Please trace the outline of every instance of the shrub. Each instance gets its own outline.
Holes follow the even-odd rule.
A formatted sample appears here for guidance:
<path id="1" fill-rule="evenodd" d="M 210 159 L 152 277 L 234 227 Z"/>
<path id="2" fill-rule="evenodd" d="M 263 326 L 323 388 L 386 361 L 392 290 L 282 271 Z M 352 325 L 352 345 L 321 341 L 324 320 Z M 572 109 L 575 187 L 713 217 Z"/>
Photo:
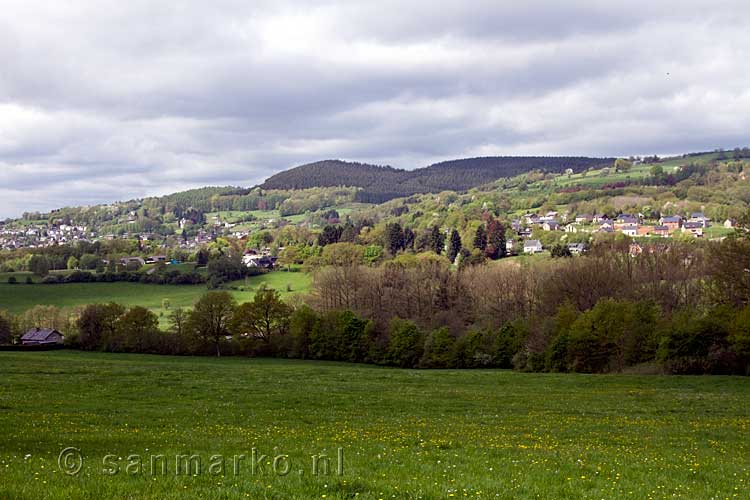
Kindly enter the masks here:
<path id="1" fill-rule="evenodd" d="M 454 354 L 454 349 L 456 342 L 455 338 L 446 327 L 432 331 L 425 340 L 423 354 L 419 362 L 419 366 L 425 368 L 448 368 L 453 366 Z"/>
<path id="2" fill-rule="evenodd" d="M 731 325 L 729 340 L 733 350 L 737 355 L 742 368 L 742 373 L 746 375 L 750 375 L 750 307 L 744 307 L 735 317 Z"/>
<path id="3" fill-rule="evenodd" d="M 423 336 L 414 322 L 398 318 L 394 318 L 391 322 L 390 327 L 390 338 L 388 347 L 387 360 L 390 364 L 402 367 L 416 367 L 423 353 Z"/>
<path id="4" fill-rule="evenodd" d="M 693 374 L 706 373 L 719 373 L 727 371 L 730 360 L 726 356 L 730 350 L 729 331 L 732 320 L 733 310 L 721 306 L 704 313 L 687 311 L 676 314 L 670 323 L 659 347 L 658 358 L 671 373 Z"/>

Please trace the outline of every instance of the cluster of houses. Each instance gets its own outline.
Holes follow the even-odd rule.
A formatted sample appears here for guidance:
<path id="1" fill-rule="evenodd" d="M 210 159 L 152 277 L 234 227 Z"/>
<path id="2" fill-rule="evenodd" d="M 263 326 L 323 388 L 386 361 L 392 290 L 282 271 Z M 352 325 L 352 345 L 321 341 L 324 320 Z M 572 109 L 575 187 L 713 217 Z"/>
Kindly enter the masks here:
<path id="1" fill-rule="evenodd" d="M 534 254 L 543 252 L 544 248 L 542 244 L 539 240 L 533 239 L 528 239 L 523 242 L 523 254 Z M 568 243 L 567 247 L 571 254 L 578 255 L 585 253 L 588 247 L 585 243 L 579 243 Z"/>
<path id="2" fill-rule="evenodd" d="M 95 237 L 95 233 L 89 231 L 86 226 L 62 224 L 58 225 L 33 224 L 20 227 L 12 227 L 0 224 L 0 249 L 11 250 L 22 248 L 40 248 L 71 243 L 79 241 L 90 241 Z"/>
<path id="3" fill-rule="evenodd" d="M 684 218 L 679 215 L 662 216 L 656 221 L 646 221 L 643 214 L 629 214 L 623 213 L 612 219 L 603 214 L 581 214 L 569 223 L 567 214 L 560 215 L 556 212 L 552 211 L 542 216 L 530 213 L 523 216 L 523 218 L 512 221 L 512 228 L 522 237 L 527 238 L 531 236 L 533 227 L 537 226 L 546 231 L 563 231 L 569 233 L 583 232 L 587 233 L 602 232 L 606 233 L 619 232 L 631 237 L 644 236 L 663 237 L 667 238 L 677 233 L 684 233 L 696 237 L 702 237 L 706 228 L 710 227 L 710 219 L 701 212 L 695 212 Z M 729 219 L 724 223 L 724 227 L 734 227 L 734 221 Z"/>
<path id="4" fill-rule="evenodd" d="M 250 268 L 255 268 L 272 269 L 276 266 L 277 257 L 272 255 L 270 247 L 266 247 L 259 250 L 257 249 L 250 249 L 245 252 L 243 256 L 243 263 Z"/>
<path id="5" fill-rule="evenodd" d="M 568 224 L 562 229 L 566 232 L 574 233 L 579 232 L 620 232 L 630 237 L 648 236 L 669 238 L 676 233 L 684 233 L 696 237 L 703 237 L 705 228 L 710 227 L 710 219 L 701 212 L 693 212 L 686 219 L 679 215 L 662 216 L 656 221 L 645 221 L 643 214 L 621 214 L 612 220 L 602 214 L 590 215 L 579 215 L 574 222 Z"/>
<path id="6" fill-rule="evenodd" d="M 655 237 L 668 238 L 678 234 L 686 234 L 698 238 L 703 237 L 705 229 L 711 226 L 711 220 L 701 212 L 694 212 L 685 217 L 678 215 L 663 216 L 656 220 L 647 220 L 643 214 L 620 214 L 612 219 L 604 214 L 580 214 L 570 221 L 567 213 L 560 214 L 554 210 L 543 215 L 528 213 L 511 222 L 511 227 L 523 242 L 522 250 L 524 254 L 542 253 L 544 248 L 540 240 L 531 238 L 533 230 L 536 226 L 544 231 L 563 231 L 567 233 L 613 233 L 618 232 L 631 237 Z M 584 243 L 571 243 L 567 245 L 572 254 L 581 254 L 587 249 Z M 733 228 L 737 225 L 734 219 L 728 219 L 722 224 L 726 228 Z M 515 250 L 515 241 L 509 240 L 506 245 L 509 253 Z"/>

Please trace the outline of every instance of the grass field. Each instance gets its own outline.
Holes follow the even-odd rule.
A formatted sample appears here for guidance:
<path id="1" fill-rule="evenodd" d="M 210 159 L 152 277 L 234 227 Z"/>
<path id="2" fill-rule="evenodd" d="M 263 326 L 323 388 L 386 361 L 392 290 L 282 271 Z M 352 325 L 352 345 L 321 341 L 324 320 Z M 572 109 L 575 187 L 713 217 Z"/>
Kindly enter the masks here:
<path id="1" fill-rule="evenodd" d="M 704 236 L 708 238 L 718 238 L 725 237 L 735 232 L 735 229 L 731 228 L 726 228 L 722 226 L 722 221 L 717 221 L 716 224 L 704 229 Z"/>
<path id="2" fill-rule="evenodd" d="M 93 303 L 115 302 L 128 306 L 138 305 L 146 307 L 157 313 L 167 312 L 162 307 L 163 299 L 169 299 L 171 308 L 183 307 L 190 308 L 199 297 L 207 291 L 206 285 L 150 285 L 126 282 L 110 283 L 78 283 L 51 285 L 36 284 L 30 285 L 23 284 L 23 280 L 19 279 L 20 284 L 8 285 L 6 280 L 0 282 L 0 308 L 15 314 L 20 313 L 37 305 L 54 305 L 60 307 L 83 305 Z M 259 285 L 264 284 L 279 291 L 285 297 L 294 294 L 308 292 L 312 280 L 307 273 L 276 271 L 229 284 L 234 289 L 229 290 L 239 302 L 250 301 Z M 291 290 L 287 292 L 287 285 Z"/>
<path id="3" fill-rule="evenodd" d="M 2 272 L 0 275 L 0 284 L 7 284 L 9 278 L 14 277 L 18 283 L 24 283 L 30 277 L 35 283 L 42 281 L 39 277 L 30 272 Z"/>
<path id="4" fill-rule="evenodd" d="M 750 379 L 717 377 L 659 377 L 526 374 L 503 371 L 415 371 L 319 362 L 118 355 L 59 351 L 43 353 L 0 352 L 0 498 L 26 499 L 117 498 L 389 499 L 508 498 L 578 499 L 583 498 L 681 499 L 747 498 L 750 491 Z M 77 476 L 62 473 L 57 458 L 67 446 L 79 449 L 84 462 Z M 175 475 L 177 454 L 196 455 L 190 474 Z M 326 476 L 321 458 L 315 475 L 311 457 L 321 453 L 332 459 Z M 76 468 L 75 450 L 61 466 Z M 256 469 L 251 468 L 252 449 L 256 449 Z M 344 469 L 338 474 L 339 448 Z"/>
<path id="5" fill-rule="evenodd" d="M 205 214 L 207 220 L 212 221 L 215 216 L 219 217 L 223 222 L 236 223 L 238 229 L 248 229 L 257 227 L 258 222 L 262 222 L 272 219 L 278 219 L 282 218 L 279 210 L 252 210 L 250 211 L 231 211 L 211 212 Z M 352 202 L 341 205 L 336 205 L 320 209 L 320 211 L 324 211 L 332 209 L 336 209 L 341 217 L 343 217 L 359 210 L 365 209 L 373 206 L 372 204 Z M 289 215 L 282 217 L 291 223 L 296 224 L 304 222 L 308 214 L 301 214 Z M 257 222 L 242 222 L 247 215 L 253 215 L 257 220 Z"/>
<path id="6" fill-rule="evenodd" d="M 641 179 L 650 175 L 650 165 L 633 166 L 628 172 L 614 172 L 614 169 L 608 169 L 611 171 L 605 175 L 602 169 L 590 172 L 573 174 L 569 176 L 563 175 L 556 177 L 554 181 L 557 186 L 564 187 L 574 185 L 581 185 L 593 187 L 631 180 Z"/>
<path id="7" fill-rule="evenodd" d="M 252 295 L 261 285 L 278 290 L 282 296 L 297 293 L 309 291 L 311 284 L 311 275 L 301 272 L 291 272 L 278 271 L 270 273 L 246 278 L 242 280 L 232 282 L 227 285 L 231 288 L 240 288 L 244 291 L 233 291 L 239 300 L 247 300 L 247 296 L 242 294 L 244 293 Z"/>

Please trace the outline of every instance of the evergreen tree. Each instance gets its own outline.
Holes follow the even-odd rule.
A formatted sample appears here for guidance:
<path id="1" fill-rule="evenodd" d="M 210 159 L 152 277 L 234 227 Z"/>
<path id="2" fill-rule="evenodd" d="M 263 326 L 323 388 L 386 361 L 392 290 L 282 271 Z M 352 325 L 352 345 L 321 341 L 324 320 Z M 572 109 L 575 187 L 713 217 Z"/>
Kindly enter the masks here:
<path id="1" fill-rule="evenodd" d="M 341 227 L 332 225 L 326 225 L 323 230 L 318 237 L 318 245 L 323 246 L 339 242 L 342 232 Z"/>
<path id="2" fill-rule="evenodd" d="M 450 237 L 448 249 L 448 259 L 453 263 L 461 250 L 462 244 L 460 236 L 457 230 L 453 229 Z"/>
<path id="3" fill-rule="evenodd" d="M 445 241 L 445 237 L 438 226 L 433 226 L 430 233 L 429 240 L 429 248 L 438 255 L 442 254 L 444 247 Z"/>
<path id="4" fill-rule="evenodd" d="M 413 250 L 415 242 L 415 235 L 412 229 L 407 226 L 404 230 L 404 249 L 409 250 Z"/>
<path id="5" fill-rule="evenodd" d="M 397 254 L 399 250 L 404 249 L 404 233 L 400 223 L 392 223 L 386 225 L 385 237 L 386 241 L 386 247 L 390 254 L 393 255 Z"/>
<path id="6" fill-rule="evenodd" d="M 473 248 L 475 248 L 484 251 L 487 244 L 487 234 L 483 224 L 477 228 L 473 243 Z"/>

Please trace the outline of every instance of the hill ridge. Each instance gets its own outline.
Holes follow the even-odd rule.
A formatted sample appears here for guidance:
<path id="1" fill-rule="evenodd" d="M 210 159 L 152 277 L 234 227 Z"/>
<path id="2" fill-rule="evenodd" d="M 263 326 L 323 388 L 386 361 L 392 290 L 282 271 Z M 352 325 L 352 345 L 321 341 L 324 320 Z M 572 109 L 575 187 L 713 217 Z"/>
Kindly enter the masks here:
<path id="1" fill-rule="evenodd" d="M 561 173 L 568 169 L 578 172 L 593 167 L 599 167 L 613 162 L 615 158 L 606 158 L 575 156 L 485 156 L 448 160 L 411 170 L 337 159 L 322 160 L 297 166 L 273 175 L 259 186 L 265 189 L 303 189 L 320 187 L 348 186 L 362 188 L 358 194 L 358 201 L 378 203 L 394 198 L 416 194 L 449 190 L 463 191 L 505 177 L 510 177 L 534 170 Z"/>

